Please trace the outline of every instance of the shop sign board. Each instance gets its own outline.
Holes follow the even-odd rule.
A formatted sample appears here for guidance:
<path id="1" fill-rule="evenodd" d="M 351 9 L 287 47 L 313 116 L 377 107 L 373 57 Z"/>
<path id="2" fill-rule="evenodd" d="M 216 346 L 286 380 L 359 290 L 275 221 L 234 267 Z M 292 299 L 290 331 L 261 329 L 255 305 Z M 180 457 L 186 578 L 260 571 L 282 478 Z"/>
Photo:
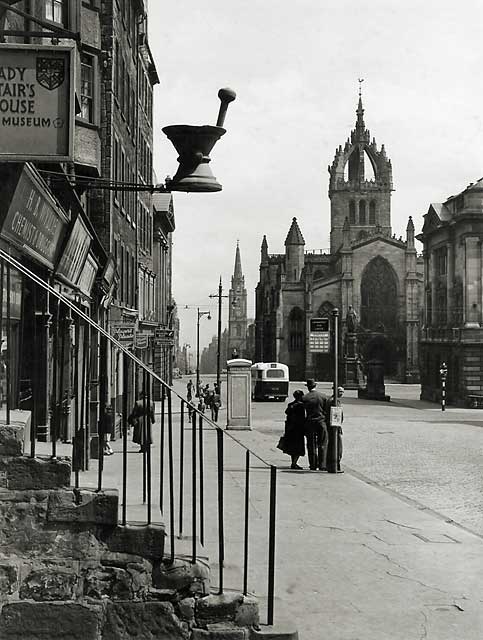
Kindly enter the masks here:
<path id="1" fill-rule="evenodd" d="M 63 276 L 69 283 L 76 284 L 84 266 L 90 246 L 92 238 L 84 222 L 80 216 L 77 216 L 59 262 L 56 272 L 57 275 Z"/>
<path id="2" fill-rule="evenodd" d="M 98 268 L 98 264 L 94 257 L 89 253 L 84 263 L 84 266 L 81 273 L 79 278 L 77 284 L 81 292 L 88 296 L 90 296 L 93 285 L 97 274 Z"/>
<path id="3" fill-rule="evenodd" d="M 33 168 L 26 163 L 23 167 L 7 212 L 1 227 L 0 235 L 8 241 L 14 244 L 27 254 L 49 268 L 53 270 L 68 224 L 68 219 Z"/>
<path id="4" fill-rule="evenodd" d="M 116 340 L 123 344 L 123 346 L 128 347 L 132 347 L 134 343 L 135 333 L 134 326 L 111 326 L 111 332 Z"/>
<path id="5" fill-rule="evenodd" d="M 149 342 L 149 336 L 150 335 L 146 334 L 137 333 L 136 338 L 136 345 L 135 345 L 137 349 L 144 349 L 148 348 Z"/>
<path id="6" fill-rule="evenodd" d="M 309 344 L 309 351 L 313 353 L 330 353 L 330 335 L 329 318 L 312 318 L 310 321 Z"/>
<path id="7" fill-rule="evenodd" d="M 74 110 L 74 94 L 75 90 L 74 73 L 74 48 L 65 46 L 6 44 L 0 44 L 0 160 L 29 161 L 70 161 L 73 157 Z"/>

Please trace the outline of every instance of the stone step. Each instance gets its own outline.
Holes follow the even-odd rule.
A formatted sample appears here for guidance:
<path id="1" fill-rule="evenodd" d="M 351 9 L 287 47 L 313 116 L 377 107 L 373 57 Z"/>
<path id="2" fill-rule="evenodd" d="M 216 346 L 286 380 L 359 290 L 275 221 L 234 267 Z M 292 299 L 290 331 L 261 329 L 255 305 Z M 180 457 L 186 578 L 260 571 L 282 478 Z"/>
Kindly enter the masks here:
<path id="1" fill-rule="evenodd" d="M 275 625 L 271 626 L 267 625 L 263 625 L 258 629 L 251 628 L 250 633 L 249 640 L 299 640 L 298 631 L 293 627 L 288 625 L 284 625 Z"/>

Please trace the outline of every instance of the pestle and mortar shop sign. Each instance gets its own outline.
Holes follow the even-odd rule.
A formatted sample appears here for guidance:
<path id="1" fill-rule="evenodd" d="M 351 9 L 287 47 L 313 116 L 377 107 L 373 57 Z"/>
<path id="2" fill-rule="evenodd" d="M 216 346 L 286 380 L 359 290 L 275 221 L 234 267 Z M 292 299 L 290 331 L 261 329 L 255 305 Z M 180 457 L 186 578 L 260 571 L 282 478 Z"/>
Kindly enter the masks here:
<path id="1" fill-rule="evenodd" d="M 45 184 L 34 169 L 29 164 L 19 165 L 22 170 L 16 171 L 18 177 L 11 177 L 7 186 L 14 188 L 11 201 L 4 192 L 0 203 L 0 236 L 12 243 L 37 261 L 51 269 L 55 267 L 68 226 L 68 218 L 49 192 Z"/>
<path id="2" fill-rule="evenodd" d="M 73 155 L 74 100 L 74 51 L 73 47 L 7 44 L 0 44 L 0 160 L 33 160 L 64 161 L 71 160 Z"/>

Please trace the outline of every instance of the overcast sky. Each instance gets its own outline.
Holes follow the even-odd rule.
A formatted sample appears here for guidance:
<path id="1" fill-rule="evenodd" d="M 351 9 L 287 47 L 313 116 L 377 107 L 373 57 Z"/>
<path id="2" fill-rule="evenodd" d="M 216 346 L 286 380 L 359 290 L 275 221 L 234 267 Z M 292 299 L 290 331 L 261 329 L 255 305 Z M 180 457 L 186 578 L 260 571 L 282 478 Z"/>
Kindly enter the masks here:
<path id="1" fill-rule="evenodd" d="M 379 146 L 384 143 L 393 167 L 392 227 L 397 236 L 404 235 L 408 216 L 412 215 L 418 232 L 430 202 L 443 201 L 483 175 L 483 101 L 481 28 L 483 15 L 482 0 L 373 0 L 364 2 L 353 0 L 258 0 L 231 2 L 217 0 L 170 2 L 149 1 L 150 43 L 161 82 L 155 91 L 154 164 L 159 181 L 176 172 L 178 155 L 160 129 L 167 124 L 215 124 L 219 105 L 217 90 L 227 85 L 237 91 L 237 99 L 229 107 L 225 125 L 227 132 L 211 153 L 211 168 L 224 190 L 213 194 L 175 194 L 176 230 L 174 234 L 173 289 L 181 320 L 180 343 L 190 342 L 194 352 L 196 341 L 196 306 L 213 310 L 213 320 L 201 319 L 201 345 L 205 346 L 216 333 L 216 302 L 207 296 L 216 293 L 220 274 L 227 294 L 233 269 L 236 242 L 239 238 L 250 316 L 254 317 L 254 291 L 258 278 L 261 240 L 266 233 L 270 253 L 282 253 L 292 217 L 296 215 L 308 249 L 323 249 L 329 246 L 330 213 L 327 169 L 339 144 L 343 145 L 355 123 L 359 77 L 363 79 L 363 98 L 366 125 Z"/>

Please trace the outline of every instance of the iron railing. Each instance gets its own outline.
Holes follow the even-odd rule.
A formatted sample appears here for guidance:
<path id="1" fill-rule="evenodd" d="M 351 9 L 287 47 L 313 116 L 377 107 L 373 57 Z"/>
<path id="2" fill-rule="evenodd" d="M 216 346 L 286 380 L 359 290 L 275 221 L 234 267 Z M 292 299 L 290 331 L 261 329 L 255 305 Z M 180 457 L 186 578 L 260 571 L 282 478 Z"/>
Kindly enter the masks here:
<path id="1" fill-rule="evenodd" d="M 250 589 L 250 575 L 254 584 L 259 586 L 262 568 L 251 562 L 250 549 L 266 544 L 267 625 L 273 624 L 274 609 L 276 508 L 277 470 L 190 403 L 170 386 L 146 364 L 86 313 L 72 300 L 0 248 L 0 330 L 7 348 L 3 352 L 3 396 L 6 406 L 6 423 L 10 422 L 12 410 L 20 406 L 31 410 L 30 457 L 37 457 L 40 437 L 50 442 L 50 457 L 58 458 L 61 440 L 69 440 L 68 422 L 72 423 L 72 465 L 75 488 L 80 486 L 82 471 L 95 475 L 95 490 L 103 491 L 107 470 L 110 484 L 120 475 L 120 523 L 125 526 L 133 512 L 139 522 L 140 509 L 146 524 L 153 523 L 155 506 L 159 512 L 157 520 L 165 525 L 168 540 L 167 559 L 173 561 L 177 553 L 187 550 L 183 545 L 191 539 L 188 555 L 194 564 L 202 554 L 213 553 L 218 565 L 218 593 L 226 589 L 226 567 L 241 566 L 241 575 L 230 574 L 230 588 L 240 588 L 245 595 L 257 589 Z M 115 419 L 106 408 L 110 396 L 108 374 L 109 350 L 121 354 L 122 362 L 119 384 L 121 391 L 121 422 L 115 443 L 123 464 L 107 466 L 104 449 L 109 430 L 116 438 Z M 129 400 L 137 390 L 138 398 L 137 438 L 142 446 L 142 460 L 131 455 L 129 416 L 133 414 Z M 13 272 L 22 278 L 22 300 L 20 317 L 13 321 L 11 278 Z M 226 482 L 237 472 L 243 480 L 237 486 L 241 504 L 235 506 L 232 494 L 228 518 L 225 497 Z M 25 369 L 25 343 L 20 343 L 26 335 L 35 347 L 30 355 L 32 376 L 19 388 L 20 373 Z M 159 441 L 159 458 L 155 461 L 152 416 L 158 408 L 156 425 Z M 90 449 L 93 436 L 97 439 L 97 469 L 93 468 Z M 266 471 L 267 483 L 253 482 L 252 475 Z M 155 402 L 152 397 L 154 381 L 160 385 L 160 399 Z M 42 409 L 47 417 L 47 427 L 41 424 Z M 232 542 L 239 532 L 243 532 L 243 541 Z M 135 474 L 140 465 L 141 479 Z"/>

